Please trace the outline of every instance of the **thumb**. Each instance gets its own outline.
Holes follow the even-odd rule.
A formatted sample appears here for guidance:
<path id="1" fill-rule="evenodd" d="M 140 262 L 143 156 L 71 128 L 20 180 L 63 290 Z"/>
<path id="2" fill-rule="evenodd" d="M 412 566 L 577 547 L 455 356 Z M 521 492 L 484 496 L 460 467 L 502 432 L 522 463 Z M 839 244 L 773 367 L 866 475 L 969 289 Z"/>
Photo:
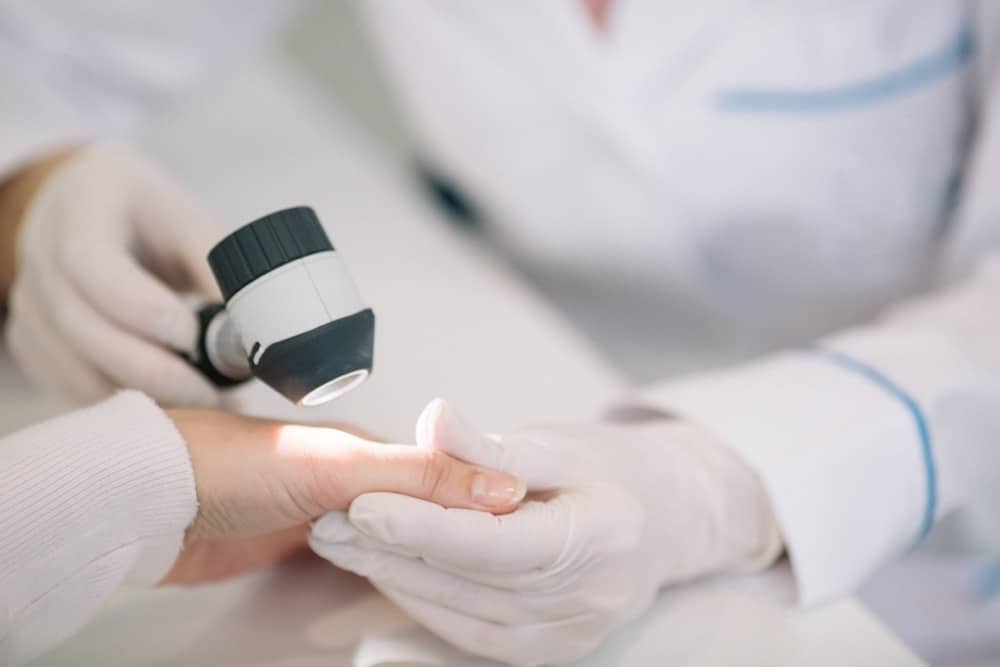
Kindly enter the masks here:
<path id="1" fill-rule="evenodd" d="M 374 443 L 336 430 L 299 426 L 283 426 L 278 445 L 286 460 L 294 461 L 291 469 L 285 469 L 285 474 L 295 479 L 291 484 L 305 494 L 307 505 L 321 512 L 346 509 L 358 496 L 373 492 L 389 492 L 415 497 L 446 507 L 472 509 L 500 513 L 512 511 L 525 496 L 526 484 L 515 476 L 458 460 L 441 451 L 411 445 Z"/>
<path id="2" fill-rule="evenodd" d="M 387 491 L 423 499 L 445 507 L 473 509 L 499 513 L 511 512 L 525 496 L 526 486 L 522 480 L 510 474 L 488 470 L 472 464 L 460 461 L 440 451 L 408 445 L 387 445 L 364 443 L 351 469 L 348 492 L 350 500 L 368 492 Z"/>
<path id="3" fill-rule="evenodd" d="M 568 481 L 571 464 L 565 455 L 557 451 L 543 432 L 519 432 L 507 435 L 490 434 L 479 431 L 464 418 L 446 401 L 439 398 L 431 401 L 425 408 L 418 419 L 416 427 L 416 441 L 419 447 L 444 452 L 467 462 L 523 478 L 529 487 L 534 490 L 554 488 Z"/>

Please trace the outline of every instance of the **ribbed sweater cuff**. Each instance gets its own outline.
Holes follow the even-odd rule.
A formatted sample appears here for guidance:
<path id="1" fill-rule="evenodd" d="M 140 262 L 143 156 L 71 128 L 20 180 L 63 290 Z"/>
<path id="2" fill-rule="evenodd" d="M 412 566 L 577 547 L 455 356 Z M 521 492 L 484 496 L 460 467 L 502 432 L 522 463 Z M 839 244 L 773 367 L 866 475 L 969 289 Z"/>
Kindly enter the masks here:
<path id="1" fill-rule="evenodd" d="M 164 576 L 175 560 L 183 544 L 184 532 L 197 511 L 194 476 L 187 448 L 175 425 L 154 402 L 139 392 L 127 391 L 99 404 L 32 427 L 0 440 L 0 528 L 0 586 L 32 588 L 24 576 L 32 572 L 56 580 L 111 552 L 128 547 L 136 554 L 129 571 L 120 574 L 132 583 L 153 584 Z"/>

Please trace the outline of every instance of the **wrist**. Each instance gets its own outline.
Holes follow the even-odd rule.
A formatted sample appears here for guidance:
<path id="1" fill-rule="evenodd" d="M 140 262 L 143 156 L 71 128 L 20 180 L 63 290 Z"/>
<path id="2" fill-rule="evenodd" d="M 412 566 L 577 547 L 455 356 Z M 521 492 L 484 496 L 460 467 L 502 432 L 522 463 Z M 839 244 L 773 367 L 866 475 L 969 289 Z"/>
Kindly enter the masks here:
<path id="1" fill-rule="evenodd" d="M 260 502 L 261 496 L 278 488 L 283 466 L 289 465 L 288 457 L 276 456 L 282 423 L 207 409 L 169 409 L 164 411 L 173 424 L 186 446 L 192 469 L 197 508 L 185 532 L 185 543 L 203 539 L 241 537 L 286 527 L 272 518 L 267 502 Z"/>
<path id="2" fill-rule="evenodd" d="M 35 196 L 57 169 L 76 154 L 80 147 L 72 146 L 48 153 L 33 160 L 12 172 L 0 182 L 0 304 L 5 304 L 17 267 L 17 242 L 25 216 Z"/>
<path id="3" fill-rule="evenodd" d="M 23 525 L 39 538 L 3 546 L 24 549 L 24 581 L 43 574 L 55 564 L 77 563 L 81 568 L 108 558 L 114 565 L 104 573 L 117 584 L 124 580 L 139 584 L 153 584 L 170 568 L 180 551 L 184 529 L 195 515 L 195 496 L 190 462 L 179 434 L 155 403 L 137 391 L 126 391 L 102 402 L 29 427 L 10 440 L 2 442 L 18 483 L 0 489 L 0 502 L 15 508 L 14 523 L 0 527 L 1 542 L 7 539 L 6 527 Z M 18 494 L 18 484 L 30 492 Z M 0 547 L 0 563 L 5 559 Z"/>

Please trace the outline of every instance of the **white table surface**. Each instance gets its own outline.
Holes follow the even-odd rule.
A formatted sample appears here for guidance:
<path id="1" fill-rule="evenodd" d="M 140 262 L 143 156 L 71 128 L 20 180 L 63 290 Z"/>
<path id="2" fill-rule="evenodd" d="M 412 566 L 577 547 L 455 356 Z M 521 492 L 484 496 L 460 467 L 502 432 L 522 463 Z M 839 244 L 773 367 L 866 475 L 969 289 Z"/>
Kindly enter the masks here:
<path id="1" fill-rule="evenodd" d="M 625 389 L 622 380 L 579 336 L 500 263 L 451 228 L 413 192 L 404 174 L 362 139 L 329 102 L 279 56 L 268 55 L 159 122 L 143 143 L 234 226 L 280 206 L 308 202 L 319 211 L 337 248 L 344 254 L 378 319 L 375 374 L 363 388 L 329 406 L 305 411 L 292 407 L 260 385 L 241 391 L 236 402 L 248 412 L 315 420 L 350 420 L 390 438 L 409 440 L 415 415 L 431 396 L 452 397 L 476 421 L 494 430 L 534 421 L 591 418 Z M 297 667 L 359 665 L 398 642 L 413 649 L 432 640 L 361 580 L 309 559 L 219 585 L 192 590 L 124 591 L 83 632 L 39 660 L 36 665 L 248 665 Z M 580 664 L 597 666 L 698 665 L 915 665 L 921 662 L 852 599 L 802 612 L 789 607 L 790 577 L 780 569 L 749 580 L 707 583 L 664 593 L 644 619 L 617 632 L 603 649 Z M 0 357 L 0 433 L 62 410 L 60 402 L 29 392 L 7 361 Z"/>

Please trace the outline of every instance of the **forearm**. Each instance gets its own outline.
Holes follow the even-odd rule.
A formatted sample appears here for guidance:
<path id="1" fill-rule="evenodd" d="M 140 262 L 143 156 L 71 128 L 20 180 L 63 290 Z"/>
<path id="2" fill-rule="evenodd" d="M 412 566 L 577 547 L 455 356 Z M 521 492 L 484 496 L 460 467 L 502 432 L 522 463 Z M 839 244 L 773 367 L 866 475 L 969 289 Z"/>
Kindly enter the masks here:
<path id="1" fill-rule="evenodd" d="M 0 439 L 0 584 L 0 644 L 0 655 L 15 664 L 28 660 L 74 633 L 92 616 L 123 581 L 152 584 L 162 578 L 179 553 L 185 530 L 194 517 L 197 507 L 193 474 L 184 441 L 171 421 L 148 398 L 130 391 L 86 410 L 77 411 Z"/>
<path id="2" fill-rule="evenodd" d="M 26 212 L 34 196 L 59 165 L 64 162 L 75 153 L 78 147 L 68 147 L 61 150 L 49 153 L 27 163 L 7 176 L 4 180 L 0 181 L 0 310 L 5 303 L 16 272 L 17 264 L 16 250 L 18 234 Z"/>

